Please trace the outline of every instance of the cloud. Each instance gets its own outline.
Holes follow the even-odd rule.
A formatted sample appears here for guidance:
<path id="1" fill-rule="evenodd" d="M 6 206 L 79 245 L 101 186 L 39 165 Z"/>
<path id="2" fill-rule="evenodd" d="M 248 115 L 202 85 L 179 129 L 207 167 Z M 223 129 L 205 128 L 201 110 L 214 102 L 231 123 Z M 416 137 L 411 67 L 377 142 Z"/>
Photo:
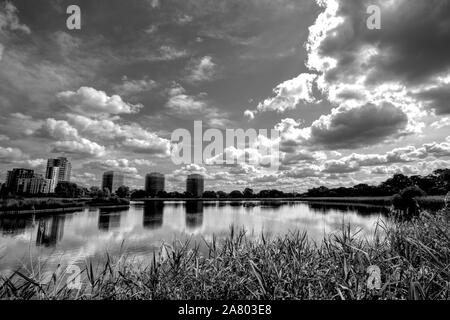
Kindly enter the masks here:
<path id="1" fill-rule="evenodd" d="M 444 128 L 445 127 L 449 127 L 450 125 L 450 117 L 445 117 L 441 119 L 432 123 L 431 126 L 432 127 L 438 129 Z"/>
<path id="2" fill-rule="evenodd" d="M 148 0 L 148 1 L 150 4 L 152 8 L 156 8 L 160 6 L 160 1 L 158 0 Z"/>
<path id="3" fill-rule="evenodd" d="M 27 158 L 29 157 L 18 148 L 4 147 L 0 146 L 0 162 L 5 163 L 10 163 Z"/>
<path id="4" fill-rule="evenodd" d="M 121 97 L 117 95 L 109 96 L 103 91 L 101 91 L 88 87 L 80 87 L 76 92 L 72 91 L 66 91 L 58 93 L 57 97 L 60 101 L 62 103 L 73 111 L 82 114 L 95 115 L 122 114 L 126 114 L 137 113 L 143 106 L 139 104 L 134 105 L 124 102 Z"/>
<path id="5" fill-rule="evenodd" d="M 401 110 L 388 103 L 384 103 L 380 105 L 367 104 L 353 108 L 346 106 L 341 106 L 332 110 L 332 114 L 322 116 L 312 124 L 310 142 L 312 144 L 319 144 L 326 148 L 333 149 L 350 149 L 364 147 L 384 140 L 387 136 L 391 136 L 399 133 L 406 125 L 408 121 L 407 115 Z"/>
<path id="6" fill-rule="evenodd" d="M 324 168 L 323 172 L 328 173 L 347 173 L 360 171 L 361 168 L 366 167 L 375 167 L 371 172 L 378 174 L 383 174 L 396 171 L 399 167 L 394 167 L 393 171 L 389 169 L 388 165 L 403 163 L 412 163 L 431 157 L 438 158 L 450 156 L 450 143 L 446 142 L 439 143 L 435 142 L 432 143 L 424 144 L 420 147 L 409 146 L 400 148 L 397 148 L 383 154 L 360 154 L 354 153 L 348 156 L 339 159 L 329 160 L 324 163 Z M 402 170 L 406 170 L 404 166 Z"/>
<path id="7" fill-rule="evenodd" d="M 318 75 L 304 73 L 292 79 L 284 82 L 273 89 L 276 97 L 269 98 L 258 104 L 257 108 L 257 112 L 274 111 L 281 113 L 287 110 L 296 108 L 299 103 L 311 103 L 315 101 L 315 98 L 312 93 L 314 81 Z"/>
<path id="8" fill-rule="evenodd" d="M 388 103 L 383 103 L 379 105 L 369 103 L 364 105 L 351 107 L 346 105 L 334 108 L 330 114 L 321 116 L 318 120 L 314 121 L 310 127 L 300 128 L 301 123 L 291 119 L 284 119 L 274 127 L 281 133 L 281 142 L 280 146 L 281 150 L 292 152 L 297 148 L 309 147 L 317 149 L 325 149 L 329 150 L 342 149 L 354 149 L 367 146 L 384 141 L 390 136 L 401 136 L 408 133 L 407 129 L 408 117 L 402 110 Z"/>
<path id="9" fill-rule="evenodd" d="M 419 92 L 416 95 L 419 99 L 423 101 L 426 106 L 430 109 L 434 110 L 437 115 L 441 115 L 450 114 L 450 84 L 442 84 L 442 83 L 438 86 L 432 87 Z"/>
<path id="10" fill-rule="evenodd" d="M 51 144 L 51 152 L 60 153 L 60 152 L 65 153 L 81 155 L 88 155 L 97 157 L 105 155 L 105 147 L 93 141 L 87 139 L 80 136 L 78 130 L 72 126 L 65 120 L 56 120 L 52 118 L 48 118 L 44 123 L 38 132 L 41 136 L 53 138 L 59 140 Z"/>
<path id="11" fill-rule="evenodd" d="M 125 75 L 122 79 L 122 83 L 114 86 L 113 89 L 117 94 L 122 95 L 128 95 L 135 94 L 147 91 L 149 91 L 157 87 L 157 83 L 153 80 L 146 78 L 145 78 L 138 80 L 134 80 L 130 79 L 126 76 Z"/>
<path id="12" fill-rule="evenodd" d="M 26 34 L 30 34 L 31 32 L 30 28 L 27 25 L 20 23 L 17 13 L 18 11 L 16 7 L 10 2 L 4 1 L 0 6 L 0 34 L 4 33 L 8 30 L 13 31 L 20 31 Z"/>
<path id="13" fill-rule="evenodd" d="M 212 127 L 224 127 L 231 122 L 227 118 L 227 114 L 221 111 L 215 107 L 210 105 L 207 99 L 207 93 L 202 93 L 195 95 L 189 95 L 183 87 L 176 83 L 175 82 L 168 91 L 168 100 L 164 106 L 168 109 L 168 113 L 172 115 L 181 116 L 186 119 L 186 118 L 196 120 L 201 119 Z"/>
<path id="14" fill-rule="evenodd" d="M 170 154 L 170 141 L 160 137 L 155 133 L 149 131 L 143 128 L 138 123 L 124 124 L 117 123 L 118 120 L 108 119 L 94 119 L 80 115 L 68 114 L 67 117 L 71 125 L 84 135 L 97 139 L 113 142 L 120 145 L 126 149 L 138 153 L 144 153 L 159 156 L 166 156 Z"/>
<path id="15" fill-rule="evenodd" d="M 197 96 L 194 96 L 186 94 L 186 90 L 178 84 L 174 84 L 168 91 L 169 99 L 166 104 L 166 107 L 177 113 L 183 114 L 184 113 L 203 112 L 207 106 L 206 101 L 204 101 L 205 94 L 201 94 Z"/>
<path id="16" fill-rule="evenodd" d="M 212 56 L 205 56 L 201 58 L 194 60 L 188 67 L 189 74 L 186 79 L 191 82 L 199 82 L 211 80 L 215 74 L 216 64 L 212 60 Z"/>
<path id="17" fill-rule="evenodd" d="M 185 181 L 188 175 L 191 174 L 199 174 L 203 175 L 205 179 L 211 178 L 210 177 L 206 168 L 200 165 L 192 163 L 184 166 L 178 169 L 174 170 L 171 174 L 167 175 L 167 177 L 169 181 L 180 182 Z"/>
<path id="18" fill-rule="evenodd" d="M 183 49 L 181 50 L 169 45 L 164 45 L 160 47 L 159 46 L 158 53 L 154 54 L 151 54 L 146 57 L 147 60 L 151 62 L 168 61 L 176 60 L 179 59 L 184 58 L 188 56 L 188 54 L 187 50 Z"/>
<path id="19" fill-rule="evenodd" d="M 80 155 L 87 155 L 99 157 L 105 155 L 105 147 L 98 144 L 89 140 L 84 138 L 80 138 L 79 140 L 57 141 L 51 145 L 51 152 L 56 153 L 66 153 Z"/>
<path id="20" fill-rule="evenodd" d="M 138 174 L 137 168 L 133 166 L 131 161 L 127 159 L 105 159 L 107 160 L 102 160 L 90 161 L 82 165 L 83 169 L 93 170 L 98 171 L 106 171 L 110 170 L 117 171 L 121 172 L 130 176 L 134 176 Z"/>
<path id="21" fill-rule="evenodd" d="M 274 90 L 275 96 L 260 103 L 257 110 L 282 112 L 295 108 L 299 101 L 310 103 L 316 101 L 319 94 L 334 107 L 330 114 L 321 116 L 310 128 L 304 128 L 305 133 L 310 134 L 307 141 L 300 139 L 297 143 L 313 144 L 317 143 L 327 149 L 356 148 L 377 144 L 391 138 L 419 133 L 424 126 L 423 119 L 429 110 L 434 110 L 437 115 L 450 113 L 448 101 L 449 97 L 450 47 L 448 40 L 450 36 L 448 17 L 450 7 L 444 3 L 419 0 L 412 5 L 403 0 L 381 1 L 332 0 L 328 1 L 317 0 L 321 11 L 315 22 L 309 29 L 309 37 L 305 46 L 308 54 L 306 63 L 309 73 L 302 73 L 298 77 L 279 84 Z M 367 7 L 374 4 L 379 5 L 382 11 L 382 30 L 369 30 L 366 25 Z M 246 112 L 247 117 L 252 118 L 254 111 Z"/>

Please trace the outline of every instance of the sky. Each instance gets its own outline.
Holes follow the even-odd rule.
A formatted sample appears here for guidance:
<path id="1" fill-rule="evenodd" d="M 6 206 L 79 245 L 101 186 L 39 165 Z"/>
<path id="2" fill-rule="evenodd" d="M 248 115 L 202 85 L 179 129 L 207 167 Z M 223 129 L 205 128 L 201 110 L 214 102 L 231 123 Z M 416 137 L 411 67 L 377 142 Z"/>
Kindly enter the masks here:
<path id="1" fill-rule="evenodd" d="M 48 157 L 67 156 L 73 162 L 72 181 L 84 186 L 100 186 L 103 170 L 122 171 L 130 188 L 143 188 L 145 174 L 156 171 L 166 174 L 166 191 L 184 190 L 186 174 L 200 173 L 206 177 L 205 189 L 229 191 L 249 187 L 257 190 L 273 188 L 300 192 L 323 185 L 329 187 L 350 186 L 362 183 L 376 184 L 396 173 L 425 175 L 436 169 L 449 167 L 450 141 L 450 1 L 444 0 L 213 0 L 94 0 L 0 1 L 0 180 L 4 180 L 7 170 L 16 167 L 32 168 L 43 174 Z M 246 162 L 235 148 L 226 148 L 221 154 L 236 154 L 241 161 L 231 164 L 209 162 L 174 164 L 171 155 L 176 145 L 171 139 L 173 131 L 181 128 L 193 133 L 194 121 L 202 121 L 203 129 L 277 129 L 281 135 L 274 142 L 258 137 L 256 144 L 246 145 L 245 153 L 261 159 L 259 144 L 275 149 L 279 165 L 275 168 Z M 68 6 L 74 4 L 81 8 L 81 30 L 69 30 L 66 25 Z M 367 7 L 375 4 L 380 10 L 380 29 L 369 29 Z"/>

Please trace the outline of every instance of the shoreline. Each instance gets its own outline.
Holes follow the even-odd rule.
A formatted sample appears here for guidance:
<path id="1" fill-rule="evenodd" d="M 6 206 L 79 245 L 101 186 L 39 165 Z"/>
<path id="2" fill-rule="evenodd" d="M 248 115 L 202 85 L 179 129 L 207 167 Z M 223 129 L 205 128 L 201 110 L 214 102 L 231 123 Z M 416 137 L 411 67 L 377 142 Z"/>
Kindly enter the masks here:
<path id="1" fill-rule="evenodd" d="M 291 198 L 219 198 L 215 199 L 211 198 L 142 198 L 130 200 L 130 204 L 124 205 L 95 205 L 86 204 L 82 206 L 41 209 L 12 210 L 4 211 L 0 210 L 0 217 L 7 216 L 36 214 L 55 213 L 70 213 L 87 208 L 106 209 L 128 209 L 130 205 L 142 202 L 186 202 L 194 201 L 217 202 L 276 202 L 282 202 L 286 201 L 290 202 L 321 203 L 333 205 L 354 205 L 369 206 L 386 207 L 391 206 L 391 202 L 392 196 L 385 197 L 325 197 L 321 198 L 317 197 Z M 418 198 L 419 204 L 425 205 L 445 205 L 444 196 L 430 196 L 426 197 Z M 72 199 L 75 201 L 78 199 Z"/>

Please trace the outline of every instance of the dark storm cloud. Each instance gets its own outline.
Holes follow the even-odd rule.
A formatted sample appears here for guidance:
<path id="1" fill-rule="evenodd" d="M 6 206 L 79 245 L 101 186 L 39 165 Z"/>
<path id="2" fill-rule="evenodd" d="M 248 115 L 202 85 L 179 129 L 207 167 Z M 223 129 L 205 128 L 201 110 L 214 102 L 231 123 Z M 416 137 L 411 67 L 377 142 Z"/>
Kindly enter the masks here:
<path id="1" fill-rule="evenodd" d="M 411 84 L 417 84 L 438 74 L 448 72 L 450 67 L 450 2 L 441 0 L 389 1 L 369 1 L 351 0 L 349 1 L 340 1 L 338 15 L 344 19 L 343 23 L 330 32 L 336 34 L 323 41 L 319 49 L 320 54 L 324 56 L 331 56 L 337 60 L 337 68 L 326 75 L 329 80 L 338 80 L 344 78 L 351 78 L 361 66 L 356 65 L 354 61 L 360 61 L 361 50 L 367 47 L 375 47 L 380 53 L 370 58 L 364 63 L 364 67 L 368 74 L 367 82 L 380 84 L 385 81 L 399 81 Z M 381 29 L 376 31 L 367 29 L 366 20 L 368 16 L 366 12 L 368 6 L 378 4 L 381 8 Z"/>
<path id="2" fill-rule="evenodd" d="M 425 90 L 418 93 L 417 96 L 419 99 L 425 101 L 425 102 L 429 108 L 435 110 L 436 114 L 441 115 L 446 114 L 450 114 L 450 85 L 443 85 L 443 86 Z"/>
<path id="3" fill-rule="evenodd" d="M 314 145 L 319 144 L 325 148 L 336 149 L 336 148 L 351 149 L 362 147 L 378 142 L 383 141 L 386 137 L 396 133 L 405 126 L 408 120 L 407 115 L 399 109 L 388 103 L 385 103 L 378 106 L 373 104 L 367 104 L 357 108 L 341 107 L 334 109 L 332 115 L 323 116 L 311 125 L 311 137 L 309 142 Z"/>

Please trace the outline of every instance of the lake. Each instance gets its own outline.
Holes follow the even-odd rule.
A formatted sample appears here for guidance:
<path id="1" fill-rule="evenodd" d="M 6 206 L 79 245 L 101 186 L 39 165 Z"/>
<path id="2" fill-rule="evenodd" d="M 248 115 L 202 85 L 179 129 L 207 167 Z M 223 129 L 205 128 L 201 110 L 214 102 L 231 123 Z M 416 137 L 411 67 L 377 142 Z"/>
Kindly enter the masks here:
<path id="1" fill-rule="evenodd" d="M 0 273 L 7 274 L 20 266 L 30 267 L 31 260 L 35 266 L 38 259 L 42 268 L 53 270 L 58 264 L 65 265 L 71 263 L 84 264 L 85 260 L 97 261 L 104 260 L 106 251 L 113 255 L 126 253 L 141 261 L 150 261 L 153 252 L 160 249 L 163 242 L 172 244 L 175 239 L 185 240 L 190 238 L 192 243 L 202 243 L 202 239 L 211 240 L 214 234 L 219 238 L 229 234 L 231 224 L 237 229 L 245 229 L 249 237 L 260 237 L 262 232 L 268 236 L 280 235 L 297 231 L 306 231 L 312 240 L 320 242 L 324 236 L 341 230 L 343 225 L 350 223 L 353 230 L 361 230 L 358 236 L 371 237 L 378 221 L 387 213 L 387 208 L 361 205 L 316 203 L 281 201 L 222 202 L 214 201 L 149 201 L 132 203 L 129 209 L 118 211 L 91 208 L 70 214 L 45 216 L 37 218 L 29 217 L 16 217 L 0 218 Z"/>

